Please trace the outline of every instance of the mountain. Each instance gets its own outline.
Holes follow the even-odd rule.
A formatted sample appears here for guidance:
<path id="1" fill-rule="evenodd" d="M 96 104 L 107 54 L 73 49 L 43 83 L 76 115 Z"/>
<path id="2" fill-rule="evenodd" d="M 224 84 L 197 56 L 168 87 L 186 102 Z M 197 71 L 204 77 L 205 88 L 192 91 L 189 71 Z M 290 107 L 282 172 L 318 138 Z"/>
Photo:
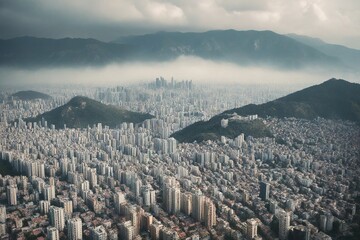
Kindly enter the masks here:
<path id="1" fill-rule="evenodd" d="M 234 138 L 238 136 L 242 133 L 246 135 L 250 135 L 254 137 L 270 137 L 273 135 L 271 133 L 264 123 L 260 119 L 250 121 L 230 120 L 227 127 L 225 128 L 221 126 L 221 119 L 228 119 L 231 115 L 218 115 L 207 121 L 203 121 L 197 122 L 171 135 L 173 137 L 180 142 L 192 142 L 196 141 L 199 142 L 207 140 L 219 140 L 222 135 L 229 138 Z"/>
<path id="2" fill-rule="evenodd" d="M 27 100 L 31 100 L 40 99 L 47 100 L 52 98 L 51 96 L 40 92 L 29 90 L 25 91 L 20 91 L 15 93 L 11 95 L 14 99 Z"/>
<path id="3" fill-rule="evenodd" d="M 147 114 L 134 112 L 121 109 L 114 106 L 104 104 L 89 98 L 80 96 L 77 96 L 73 98 L 66 104 L 37 116 L 38 117 L 25 119 L 28 122 L 36 122 L 41 121 L 43 117 L 48 123 L 48 125 L 53 124 L 58 128 L 62 128 L 65 123 L 68 128 L 82 128 L 96 124 L 101 123 L 110 127 L 113 128 L 119 125 L 120 123 L 125 122 L 139 123 L 154 116 Z"/>
<path id="4" fill-rule="evenodd" d="M 252 104 L 239 108 L 226 111 L 225 113 L 236 113 L 240 115 L 248 115 L 257 114 L 261 117 L 265 117 L 269 116 L 282 118 L 283 117 L 292 117 L 308 119 L 319 117 L 330 119 L 339 119 L 360 122 L 360 84 L 352 83 L 339 79 L 331 79 L 321 84 L 313 86 L 307 88 L 270 102 L 258 105 Z"/>
<path id="5" fill-rule="evenodd" d="M 181 55 L 190 55 L 213 60 L 224 60 L 241 64 L 266 64 L 292 68 L 310 65 L 337 65 L 341 64 L 335 57 L 331 57 L 311 47 L 297 41 L 289 37 L 275 33 L 271 31 L 247 31 L 225 30 L 219 30 L 200 33 L 192 32 L 183 33 L 179 32 L 161 32 L 145 35 L 124 37 L 116 42 L 124 44 L 131 44 L 140 50 L 146 56 L 162 60 L 166 60 L 175 58 Z"/>
<path id="6" fill-rule="evenodd" d="M 100 65 L 115 61 L 122 61 L 128 59 L 134 50 L 131 46 L 113 43 L 107 43 L 92 39 L 69 38 L 59 39 L 53 39 L 29 37 L 20 37 L 6 40 L 0 40 L 0 65 L 17 66 L 23 66 L 30 67 L 37 66 L 90 65 Z"/>
<path id="7" fill-rule="evenodd" d="M 237 136 L 241 133 L 255 137 L 264 137 L 272 135 L 260 119 L 248 121 L 230 121 L 234 114 L 242 116 L 257 115 L 263 118 L 270 116 L 279 118 L 288 117 L 311 119 L 318 117 L 330 119 L 339 119 L 360 122 L 360 84 L 352 83 L 343 80 L 331 79 L 321 84 L 309 87 L 281 98 L 259 105 L 251 104 L 238 108 L 229 110 L 215 116 L 206 122 L 201 121 L 191 125 L 173 134 L 172 137 L 181 142 L 188 142 L 219 139 L 221 135 L 233 138 Z M 227 128 L 222 128 L 220 124 L 221 119 L 229 119 L 229 124 Z"/>
<path id="8" fill-rule="evenodd" d="M 0 65 L 29 67 L 36 66 L 49 66 L 102 65 L 110 62 L 129 61 L 134 60 L 139 61 L 164 61 L 174 59 L 182 55 L 189 55 L 216 61 L 226 61 L 243 65 L 268 65 L 283 68 L 298 68 L 306 66 L 318 66 L 342 67 L 345 65 L 335 56 L 330 56 L 316 49 L 290 37 L 269 31 L 249 31 L 220 30 L 204 32 L 160 32 L 152 34 L 125 37 L 110 43 L 103 42 L 93 39 L 80 39 L 74 38 L 54 39 L 23 37 L 4 40 L 0 40 Z"/>
<path id="9" fill-rule="evenodd" d="M 286 35 L 302 43 L 312 47 L 320 51 L 329 56 L 336 57 L 348 66 L 353 68 L 358 69 L 360 64 L 360 50 L 350 48 L 340 45 L 333 44 L 329 44 L 321 40 L 321 39 L 304 36 L 293 34 Z"/>

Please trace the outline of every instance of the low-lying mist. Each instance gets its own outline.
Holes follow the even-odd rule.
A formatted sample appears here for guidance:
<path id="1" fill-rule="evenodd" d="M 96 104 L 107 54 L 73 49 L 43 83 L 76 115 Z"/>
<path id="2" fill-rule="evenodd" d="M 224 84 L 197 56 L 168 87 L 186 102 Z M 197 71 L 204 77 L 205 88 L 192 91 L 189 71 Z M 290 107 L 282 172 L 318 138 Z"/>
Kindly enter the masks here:
<path id="1" fill-rule="evenodd" d="M 360 80 L 356 74 L 348 72 L 333 72 L 329 70 L 313 69 L 303 69 L 296 71 L 292 70 L 286 71 L 264 67 L 245 67 L 230 63 L 210 61 L 194 57 L 181 57 L 173 61 L 165 62 L 138 62 L 118 64 L 110 64 L 104 67 L 85 67 L 63 68 L 46 68 L 32 70 L 15 68 L 0 68 L 0 81 L 1 89 L 9 88 L 26 89 L 35 89 L 38 87 L 58 87 L 74 85 L 94 86 L 92 87 L 103 86 L 126 85 L 133 83 L 146 82 L 153 81 L 157 76 L 162 76 L 166 79 L 185 80 L 192 80 L 196 84 L 219 84 L 224 85 L 239 84 L 283 85 L 281 84 L 303 87 L 317 84 L 334 77 L 344 79 L 353 82 L 359 82 Z"/>

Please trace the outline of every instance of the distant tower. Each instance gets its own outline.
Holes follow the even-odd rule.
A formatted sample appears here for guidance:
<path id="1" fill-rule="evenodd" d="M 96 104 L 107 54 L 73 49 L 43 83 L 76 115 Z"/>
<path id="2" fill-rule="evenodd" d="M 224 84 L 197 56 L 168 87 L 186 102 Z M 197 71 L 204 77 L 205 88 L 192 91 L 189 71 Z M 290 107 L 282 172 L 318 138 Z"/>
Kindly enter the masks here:
<path id="1" fill-rule="evenodd" d="M 279 214 L 279 239 L 282 240 L 286 240 L 288 237 L 289 229 L 290 225 L 290 221 L 291 215 L 290 217 L 291 212 L 281 211 Z"/>
<path id="2" fill-rule="evenodd" d="M 14 206 L 12 205 L 17 205 L 17 187 L 13 185 L 9 185 L 11 186 L 7 186 L 7 194 L 8 204 Z"/>
<path id="3" fill-rule="evenodd" d="M 68 221 L 67 229 L 68 227 L 68 239 L 71 240 L 82 240 L 82 222 L 80 218 L 73 218 Z"/>
<path id="4" fill-rule="evenodd" d="M 250 239 L 255 239 L 253 238 L 257 237 L 257 228 L 258 224 L 256 220 L 254 219 L 248 219 L 246 223 L 247 223 L 247 237 Z"/>
<path id="5" fill-rule="evenodd" d="M 269 198 L 270 188 L 270 184 L 262 181 L 261 183 L 260 181 L 260 193 L 259 197 L 264 201 L 267 201 Z"/>

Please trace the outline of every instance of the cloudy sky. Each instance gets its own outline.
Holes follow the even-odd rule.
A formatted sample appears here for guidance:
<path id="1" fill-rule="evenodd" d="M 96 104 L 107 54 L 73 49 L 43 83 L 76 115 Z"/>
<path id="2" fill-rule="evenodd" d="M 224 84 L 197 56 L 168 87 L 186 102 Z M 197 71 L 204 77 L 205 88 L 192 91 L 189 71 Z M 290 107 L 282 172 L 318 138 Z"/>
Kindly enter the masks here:
<path id="1" fill-rule="evenodd" d="M 108 41 L 113 40 L 123 35 L 150 33 L 160 31 L 203 31 L 215 29 L 260 30 L 272 30 L 279 33 L 293 33 L 321 38 L 327 42 L 341 44 L 360 49 L 360 0 L 354 0 L 172 0 L 166 1 L 156 0 L 23 0 L 0 0 L 0 38 L 8 38 L 27 35 L 32 36 L 57 38 L 68 37 L 90 37 Z"/>

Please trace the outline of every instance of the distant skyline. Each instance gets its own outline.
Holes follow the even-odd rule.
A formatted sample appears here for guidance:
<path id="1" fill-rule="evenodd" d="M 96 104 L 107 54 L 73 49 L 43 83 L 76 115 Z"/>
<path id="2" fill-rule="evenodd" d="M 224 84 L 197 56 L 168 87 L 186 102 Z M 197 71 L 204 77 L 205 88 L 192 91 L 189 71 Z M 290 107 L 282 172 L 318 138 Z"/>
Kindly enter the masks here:
<path id="1" fill-rule="evenodd" d="M 143 34 L 161 31 L 205 31 L 219 29 L 253 30 L 271 30 L 282 34 L 293 33 L 319 38 L 327 42 L 345 45 L 349 47 L 360 49 L 360 1 L 356 0 L 265 0 L 173 0 L 167 1 L 157 0 L 64 0 L 60 1 L 44 0 L 1 0 L 0 7 L 0 38 L 9 38 L 21 36 L 31 36 L 55 38 L 74 37 L 94 38 L 105 41 L 110 41 L 125 35 Z"/>

